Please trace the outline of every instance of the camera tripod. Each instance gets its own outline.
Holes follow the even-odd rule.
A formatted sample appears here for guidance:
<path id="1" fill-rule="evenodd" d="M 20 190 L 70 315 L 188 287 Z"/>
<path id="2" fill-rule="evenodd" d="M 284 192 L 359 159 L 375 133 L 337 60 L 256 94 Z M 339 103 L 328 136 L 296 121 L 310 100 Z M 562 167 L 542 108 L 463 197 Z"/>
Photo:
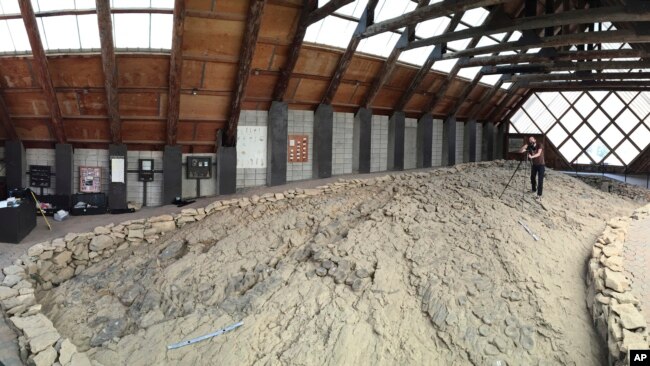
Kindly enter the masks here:
<path id="1" fill-rule="evenodd" d="M 500 193 L 499 199 L 501 199 L 501 198 L 511 183 L 521 166 L 521 165 L 524 161 L 524 159 L 523 159 L 521 160 L 520 160 L 516 168 L 501 194 Z M 528 156 L 529 152 L 528 151 L 524 152 L 525 156 L 526 165 L 529 165 L 529 160 Z M 524 183 L 524 191 L 523 191 L 525 194 L 525 180 Z"/>

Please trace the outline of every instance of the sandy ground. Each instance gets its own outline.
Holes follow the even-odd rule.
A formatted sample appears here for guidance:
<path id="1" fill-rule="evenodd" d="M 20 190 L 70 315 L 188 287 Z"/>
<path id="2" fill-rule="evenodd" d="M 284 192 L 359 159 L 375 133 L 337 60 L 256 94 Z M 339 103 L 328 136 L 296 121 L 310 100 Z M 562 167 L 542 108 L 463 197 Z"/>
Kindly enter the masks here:
<path id="1" fill-rule="evenodd" d="M 593 189 L 578 180 L 550 171 L 546 174 L 544 206 L 522 191 L 528 172 L 522 172 L 502 199 L 498 198 L 515 165 L 483 163 L 369 181 L 366 187 L 351 187 L 340 193 L 225 210 L 168 235 L 154 244 L 121 251 L 53 290 L 37 294 L 58 330 L 103 365 L 323 365 L 595 365 L 604 364 L 604 348 L 598 341 L 585 305 L 585 264 L 593 243 L 609 217 L 627 215 L 640 204 Z M 167 350 L 166 345 L 208 333 L 241 320 L 245 325 L 230 333 L 176 350 Z M 541 239 L 536 242 L 518 221 L 522 220 Z"/>

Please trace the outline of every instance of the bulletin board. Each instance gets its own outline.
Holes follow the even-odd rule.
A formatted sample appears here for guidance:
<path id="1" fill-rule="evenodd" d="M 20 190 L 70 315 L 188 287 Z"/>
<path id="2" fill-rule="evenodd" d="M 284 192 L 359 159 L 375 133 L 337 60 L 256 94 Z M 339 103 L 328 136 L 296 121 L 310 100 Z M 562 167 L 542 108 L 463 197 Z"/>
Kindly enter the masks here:
<path id="1" fill-rule="evenodd" d="M 299 163 L 308 162 L 308 135 L 288 135 L 288 163 Z"/>
<path id="2" fill-rule="evenodd" d="M 266 168 L 267 158 L 267 126 L 238 126 L 237 139 L 237 168 Z"/>
<path id="3" fill-rule="evenodd" d="M 79 167 L 80 171 L 79 175 L 80 181 L 80 186 L 79 191 L 83 193 L 96 193 L 101 192 L 101 167 L 85 167 L 81 166 L 83 167 Z"/>

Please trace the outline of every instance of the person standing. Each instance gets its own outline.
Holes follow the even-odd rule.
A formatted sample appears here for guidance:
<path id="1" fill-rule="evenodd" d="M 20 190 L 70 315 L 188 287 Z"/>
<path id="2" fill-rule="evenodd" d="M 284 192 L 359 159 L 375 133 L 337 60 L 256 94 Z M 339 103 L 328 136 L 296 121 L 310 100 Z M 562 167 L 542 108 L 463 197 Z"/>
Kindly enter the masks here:
<path id="1" fill-rule="evenodd" d="M 541 200 L 543 192 L 543 185 L 545 170 L 545 165 L 543 144 L 537 142 L 535 137 L 530 136 L 527 144 L 523 145 L 519 153 L 527 153 L 528 158 L 532 160 L 531 171 L 531 180 L 532 192 L 537 194 L 537 199 Z"/>

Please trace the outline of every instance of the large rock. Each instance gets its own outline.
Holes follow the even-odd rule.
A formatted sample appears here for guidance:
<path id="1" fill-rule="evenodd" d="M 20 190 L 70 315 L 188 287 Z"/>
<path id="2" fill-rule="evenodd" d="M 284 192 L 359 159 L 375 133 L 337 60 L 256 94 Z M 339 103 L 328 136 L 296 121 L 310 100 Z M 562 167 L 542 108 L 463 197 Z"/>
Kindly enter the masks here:
<path id="1" fill-rule="evenodd" d="M 23 277 L 19 275 L 14 274 L 10 275 L 6 275 L 2 283 L 3 286 L 12 287 L 21 281 Z"/>
<path id="2" fill-rule="evenodd" d="M 188 209 L 184 209 L 181 211 L 181 215 L 186 216 L 193 216 L 198 215 L 198 211 L 196 209 L 192 208 L 186 208 Z"/>
<path id="3" fill-rule="evenodd" d="M 107 228 L 108 227 L 98 226 L 100 227 L 96 227 L 93 232 L 94 232 L 95 235 L 107 235 L 111 233 L 111 229 Z"/>
<path id="4" fill-rule="evenodd" d="M 49 331 L 38 335 L 30 339 L 29 338 L 29 343 L 32 353 L 37 353 L 44 350 L 58 341 L 60 337 L 59 333 L 55 330 Z"/>
<path id="5" fill-rule="evenodd" d="M 173 217 L 170 215 L 159 215 L 161 216 L 156 216 L 148 219 L 147 221 L 150 223 L 155 223 L 169 221 L 173 221 Z"/>
<path id="6" fill-rule="evenodd" d="M 24 295 L 21 295 L 3 300 L 2 303 L 3 308 L 8 310 L 20 306 L 28 307 L 36 303 L 34 294 L 28 294 Z"/>
<path id="7" fill-rule="evenodd" d="M 622 327 L 629 330 L 633 330 L 641 328 L 645 328 L 647 326 L 645 320 L 643 316 L 635 306 L 631 304 L 612 304 L 612 311 L 619 315 L 621 322 Z"/>
<path id="8" fill-rule="evenodd" d="M 72 252 L 68 251 L 63 251 L 55 256 L 52 260 L 53 263 L 60 267 L 66 266 L 71 260 L 72 258 Z"/>
<path id="9" fill-rule="evenodd" d="M 90 243 L 89 247 L 91 251 L 101 251 L 109 248 L 113 246 L 114 242 L 113 238 L 109 235 L 98 235 L 93 238 Z"/>
<path id="10" fill-rule="evenodd" d="M 8 287 L 4 286 L 0 286 L 0 301 L 10 298 L 18 296 L 19 292 L 17 289 L 15 289 Z"/>
<path id="11" fill-rule="evenodd" d="M 176 241 L 173 241 L 160 253 L 159 258 L 164 261 L 173 258 L 177 258 L 183 251 L 185 242 L 178 240 L 174 240 Z"/>
<path id="12" fill-rule="evenodd" d="M 61 347 L 59 353 L 59 361 L 62 365 L 66 365 L 70 363 L 74 354 L 77 353 L 77 349 L 75 345 L 73 344 L 72 344 L 66 337 L 61 344 Z"/>
<path id="13" fill-rule="evenodd" d="M 623 352 L 627 353 L 628 350 L 633 349 L 647 349 L 650 347 L 650 343 L 645 332 L 641 333 L 632 332 L 627 330 L 623 330 L 623 341 L 621 349 Z"/>
<path id="14" fill-rule="evenodd" d="M 35 366 L 52 366 L 55 361 L 57 357 L 57 353 L 55 349 L 51 347 L 49 347 L 32 358 Z"/>
<path id="15" fill-rule="evenodd" d="M 41 313 L 35 315 L 26 317 L 11 317 L 10 320 L 13 324 L 17 328 L 23 332 L 28 339 L 38 336 L 40 334 L 51 331 L 56 331 L 52 323 L 46 316 Z"/>
<path id="16" fill-rule="evenodd" d="M 84 353 L 75 353 L 72 357 L 72 359 L 69 365 L 70 366 L 92 366 L 91 362 L 87 355 Z M 68 365 L 63 365 L 66 366 Z"/>
<path id="17" fill-rule="evenodd" d="M 38 256 L 44 252 L 44 245 L 41 243 L 34 245 L 27 250 L 27 255 L 33 257 Z"/>
<path id="18" fill-rule="evenodd" d="M 171 221 L 162 221 L 151 224 L 151 227 L 156 230 L 156 232 L 162 233 L 172 231 L 176 229 L 176 224 L 173 220 Z"/>
<path id="19" fill-rule="evenodd" d="M 144 229 L 129 229 L 128 232 L 128 238 L 131 239 L 143 239 L 144 237 Z"/>
<path id="20" fill-rule="evenodd" d="M 120 337 L 126 329 L 127 323 L 126 319 L 113 319 L 108 322 L 104 328 L 103 328 L 91 339 L 90 344 L 91 347 L 95 347 L 100 346 L 107 341 L 111 340 L 115 337 Z"/>
<path id="21" fill-rule="evenodd" d="M 605 272 L 605 285 L 606 287 L 618 292 L 622 292 L 626 291 L 629 286 L 629 282 L 625 276 L 621 272 L 617 272 L 613 271 L 606 267 Z"/>
<path id="22" fill-rule="evenodd" d="M 11 265 L 9 266 L 8 266 L 3 269 L 3 273 L 6 275 L 18 275 L 23 274 L 25 273 L 25 269 L 23 267 L 15 265 Z"/>

